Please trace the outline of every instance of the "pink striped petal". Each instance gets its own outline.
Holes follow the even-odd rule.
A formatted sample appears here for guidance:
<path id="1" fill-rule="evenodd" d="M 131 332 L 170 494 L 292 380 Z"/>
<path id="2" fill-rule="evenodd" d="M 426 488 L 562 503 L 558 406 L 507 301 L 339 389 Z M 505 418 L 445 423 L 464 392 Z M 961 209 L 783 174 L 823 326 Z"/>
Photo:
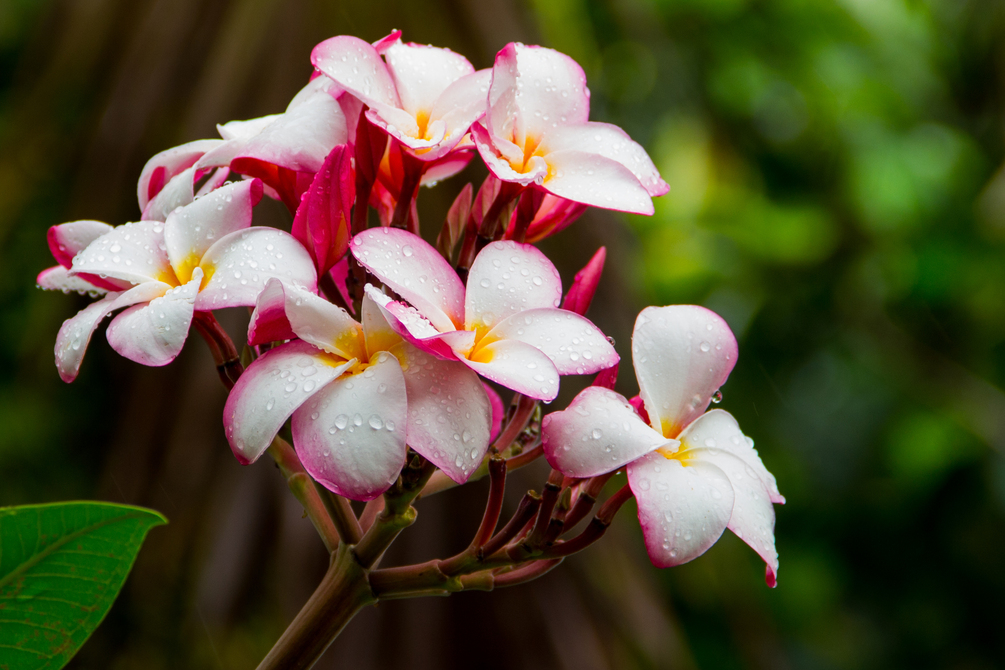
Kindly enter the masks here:
<path id="1" fill-rule="evenodd" d="M 168 215 L 176 209 L 191 203 L 195 196 L 194 184 L 196 179 L 198 170 L 193 166 L 174 176 L 157 195 L 150 200 L 142 211 L 141 220 L 148 221 L 165 221 Z"/>
<path id="2" fill-rule="evenodd" d="M 57 290 L 64 293 L 75 292 L 82 294 L 89 294 L 95 297 L 107 293 L 107 289 L 93 285 L 82 277 L 69 275 L 67 269 L 60 264 L 46 269 L 39 273 L 36 279 L 37 286 L 45 290 Z"/>
<path id="3" fill-rule="evenodd" d="M 628 465 L 628 480 L 638 504 L 638 515 L 648 553 L 654 565 L 662 568 L 676 566 L 698 557 L 715 543 L 727 526 L 734 504 L 734 491 L 724 472 L 714 464 L 694 460 L 684 464 L 679 460 L 666 458 L 658 453 L 650 453 Z"/>
<path id="4" fill-rule="evenodd" d="M 74 257 L 99 237 L 113 230 L 113 227 L 106 223 L 89 220 L 82 220 L 62 224 L 50 227 L 47 233 L 47 241 L 51 252 L 55 260 L 63 267 L 70 268 Z"/>
<path id="5" fill-rule="evenodd" d="M 619 360 L 619 356 L 604 334 L 589 320 L 570 311 L 550 308 L 538 308 L 517 313 L 501 321 L 486 334 L 483 341 L 502 340 L 517 340 L 531 345 L 545 353 L 555 365 L 560 374 L 591 374 L 615 365 Z"/>
<path id="6" fill-rule="evenodd" d="M 164 225 L 164 241 L 169 259 L 178 279 L 183 282 L 187 282 L 193 271 L 209 248 L 217 241 L 231 233 L 248 228 L 251 224 L 253 207 L 261 199 L 263 191 L 262 182 L 256 178 L 226 185 L 169 214 Z"/>
<path id="7" fill-rule="evenodd" d="M 355 181 L 352 163 L 352 148 L 346 144 L 335 147 L 325 159 L 321 169 L 317 171 L 310 187 L 301 200 L 293 221 L 291 232 L 308 250 L 314 259 L 320 276 L 326 272 L 347 254 L 350 236 L 351 212 L 355 197 Z"/>
<path id="8" fill-rule="evenodd" d="M 400 108 L 415 117 L 421 114 L 430 115 L 439 97 L 457 80 L 474 72 L 474 68 L 466 58 L 448 49 L 397 41 L 389 46 L 384 53 L 388 70 L 392 78 L 400 100 Z"/>
<path id="9" fill-rule="evenodd" d="M 224 423 L 228 440 L 236 458 L 243 464 L 252 463 L 262 455 L 285 422 L 298 407 L 356 363 L 324 353 L 306 342 L 293 341 L 268 351 L 250 365 L 240 377 L 230 393 L 224 409 Z"/>
<path id="10" fill-rule="evenodd" d="M 186 341 L 194 314 L 194 303 L 202 277 L 201 270 L 196 269 L 190 282 L 177 288 L 173 288 L 148 303 L 129 307 L 113 319 L 106 332 L 107 340 L 114 350 L 124 357 L 140 364 L 150 366 L 163 366 L 174 360 L 181 351 Z"/>
<path id="11" fill-rule="evenodd" d="M 632 172 L 650 196 L 660 196 L 667 193 L 670 187 L 660 176 L 658 171 L 644 148 L 633 140 L 620 128 L 612 124 L 592 122 L 579 125 L 562 126 L 549 133 L 546 140 L 548 152 L 556 152 L 570 150 L 594 153 L 619 163 Z"/>
<path id="12" fill-rule="evenodd" d="M 94 241 L 76 256 L 71 270 L 72 274 L 91 274 L 136 283 L 158 281 L 175 284 L 175 274 L 169 262 L 164 243 L 164 223 L 157 221 L 141 221 L 118 226 Z"/>
<path id="13" fill-rule="evenodd" d="M 271 342 L 296 339 L 296 335 L 293 331 L 286 313 L 286 294 L 281 280 L 274 278 L 268 281 L 256 300 L 255 308 L 250 318 L 247 343 L 252 347 Z"/>
<path id="14" fill-rule="evenodd" d="M 192 142 L 160 152 L 151 158 L 142 169 L 137 188 L 137 193 L 140 211 L 144 211 L 149 203 L 174 176 L 192 166 L 207 152 L 221 145 L 224 141 L 215 139 L 207 139 Z"/>
<path id="15" fill-rule="evenodd" d="M 544 159 L 549 167 L 548 175 L 541 183 L 541 187 L 553 194 L 572 201 L 602 208 L 652 216 L 654 208 L 649 194 L 631 171 L 620 163 L 600 155 L 579 150 L 564 150 L 547 154 Z"/>
<path id="16" fill-rule="evenodd" d="M 484 332 L 512 315 L 534 308 L 556 308 L 560 304 L 562 292 L 559 273 L 549 259 L 535 247 L 510 241 L 500 241 L 489 244 L 479 253 L 471 267 L 464 301 L 465 309 L 465 327 L 470 330 L 479 329 Z"/>
<path id="17" fill-rule="evenodd" d="M 357 500 L 370 500 L 384 492 L 396 479 L 404 463 L 406 454 L 405 429 L 407 403 L 405 385 L 400 366 L 394 356 L 384 353 L 362 373 L 343 376 L 329 384 L 294 412 L 292 426 L 294 445 L 307 471 L 321 484 L 340 495 Z"/>
<path id="18" fill-rule="evenodd" d="M 523 146 L 528 136 L 538 140 L 549 131 L 561 125 L 585 123 L 589 116 L 589 94 L 583 69 L 570 57 L 548 48 L 510 43 L 497 54 L 493 70 L 493 79 L 489 96 L 489 126 L 493 133 Z"/>
<path id="19" fill-rule="evenodd" d="M 416 235 L 400 229 L 381 227 L 360 232 L 351 241 L 351 251 L 358 261 L 383 282 L 411 304 L 441 332 L 453 330 L 463 323 L 464 295 L 464 286 L 454 270 L 433 247 Z"/>
<path id="20" fill-rule="evenodd" d="M 689 305 L 677 305 L 664 307 L 648 307 L 639 314 L 634 328 L 632 344 L 633 361 L 642 397 L 653 427 L 669 437 L 676 437 L 681 430 L 703 413 L 710 403 L 712 396 L 726 380 L 736 361 L 738 349 L 737 344 L 727 324 L 718 315 L 702 307 Z"/>
<path id="21" fill-rule="evenodd" d="M 532 346 L 515 340 L 500 340 L 478 348 L 466 359 L 461 360 L 482 376 L 512 390 L 530 397 L 550 402 L 557 396 L 559 385 L 559 374 L 553 363 L 544 353 Z"/>
<path id="22" fill-rule="evenodd" d="M 408 395 L 408 412 L 407 435 L 410 446 L 431 461 L 457 483 L 464 483 L 481 463 L 488 449 L 492 423 L 492 407 L 477 374 L 460 362 L 441 360 L 407 343 L 401 343 L 392 351 L 401 363 Z"/>
<path id="23" fill-rule="evenodd" d="M 616 470 L 656 449 L 666 447 L 675 450 L 677 441 L 669 441 L 644 423 L 622 395 L 601 387 L 592 386 L 579 393 L 566 410 L 548 414 L 544 417 L 542 431 L 544 452 L 551 466 L 569 476 L 578 477 L 591 477 Z"/>
<path id="24" fill-rule="evenodd" d="M 317 277 L 313 262 L 307 250 L 288 233 L 271 228 L 255 227 L 231 233 L 216 242 L 199 262 L 207 278 L 195 304 L 198 311 L 237 306 L 252 306 L 269 279 L 278 278 L 288 285 L 300 286 L 312 291 L 316 289 Z"/>
<path id="25" fill-rule="evenodd" d="M 54 352 L 56 366 L 62 380 L 68 383 L 75 379 L 93 332 L 104 318 L 114 310 L 155 299 L 171 288 L 169 285 L 158 282 L 147 282 L 121 293 L 113 293 L 81 310 L 78 314 L 64 321 L 57 335 Z"/>
<path id="26" fill-rule="evenodd" d="M 400 108 L 400 103 L 393 79 L 387 67 L 375 48 L 370 44 L 358 38 L 350 36 L 337 36 L 324 41 L 314 47 L 311 56 L 311 63 L 319 70 L 355 96 L 371 106 L 376 103 Z"/>

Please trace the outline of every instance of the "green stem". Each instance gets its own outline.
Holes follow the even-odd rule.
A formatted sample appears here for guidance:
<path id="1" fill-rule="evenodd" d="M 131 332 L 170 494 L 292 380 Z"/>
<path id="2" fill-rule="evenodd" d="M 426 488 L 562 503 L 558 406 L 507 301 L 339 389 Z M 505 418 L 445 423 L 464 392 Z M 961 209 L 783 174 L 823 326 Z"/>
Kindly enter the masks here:
<path id="1" fill-rule="evenodd" d="M 339 535 L 324 503 L 315 486 L 313 481 L 304 468 L 291 445 L 277 435 L 268 449 L 268 453 L 274 459 L 293 494 L 302 505 L 325 545 L 329 553 L 333 553 L 339 548 Z"/>

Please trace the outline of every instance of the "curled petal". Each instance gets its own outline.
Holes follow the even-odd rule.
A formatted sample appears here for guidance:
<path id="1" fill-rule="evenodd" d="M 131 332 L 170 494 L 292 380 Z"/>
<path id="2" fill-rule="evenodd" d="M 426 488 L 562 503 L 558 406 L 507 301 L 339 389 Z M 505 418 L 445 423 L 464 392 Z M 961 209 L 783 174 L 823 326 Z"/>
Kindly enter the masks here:
<path id="1" fill-rule="evenodd" d="M 164 223 L 157 221 L 142 221 L 118 226 L 93 242 L 76 256 L 71 270 L 72 274 L 90 274 L 136 283 L 152 281 L 174 283 L 175 276 L 164 247 Z"/>
<path id="2" fill-rule="evenodd" d="M 292 426 L 294 445 L 307 471 L 320 483 L 334 492 L 355 500 L 370 500 L 381 494 L 396 480 L 405 460 L 406 390 L 400 366 L 392 355 L 384 353 L 361 373 L 344 376 L 330 383 L 293 413 Z"/>
<path id="3" fill-rule="evenodd" d="M 268 351 L 250 365 L 240 377 L 230 393 L 224 409 L 224 423 L 228 440 L 236 458 L 243 464 L 252 463 L 262 455 L 285 422 L 300 405 L 355 364 L 354 360 L 349 361 L 327 354 L 304 342 L 293 341 Z"/>
<path id="4" fill-rule="evenodd" d="M 479 329 L 484 332 L 508 317 L 529 309 L 558 307 L 561 299 L 561 278 L 551 261 L 535 247 L 510 241 L 499 241 L 487 245 L 478 255 L 471 266 L 465 298 L 465 327 L 470 330 Z"/>
<path id="5" fill-rule="evenodd" d="M 299 338 L 327 352 L 346 358 L 366 359 L 364 347 L 362 326 L 348 315 L 346 311 L 309 291 L 293 286 L 284 286 L 285 294 L 284 309 L 292 330 Z M 278 280 L 270 280 L 271 285 Z"/>
<path id="6" fill-rule="evenodd" d="M 74 292 L 96 296 L 107 293 L 107 289 L 93 285 L 82 277 L 69 275 L 67 268 L 59 265 L 45 269 L 36 277 L 36 285 L 45 290 L 58 290 L 65 293 Z"/>
<path id="7" fill-rule="evenodd" d="M 62 380 L 69 383 L 75 379 L 93 332 L 101 321 L 114 310 L 155 299 L 171 288 L 169 285 L 157 282 L 147 282 L 121 293 L 113 293 L 81 310 L 78 314 L 64 321 L 57 336 L 54 350 L 56 366 Z"/>
<path id="8" fill-rule="evenodd" d="M 248 228 L 251 224 L 253 207 L 262 197 L 263 189 L 261 181 L 253 179 L 230 184 L 217 189 L 168 215 L 164 228 L 164 241 L 169 259 L 178 279 L 186 283 L 203 256 L 214 243 L 230 233 Z"/>
<path id="9" fill-rule="evenodd" d="M 594 153 L 617 162 L 632 172 L 651 197 L 660 196 L 668 193 L 670 187 L 660 176 L 658 171 L 643 147 L 630 138 L 621 128 L 611 124 L 595 122 L 589 122 L 584 124 L 560 127 L 548 134 L 547 145 L 550 152 L 571 150 Z"/>
<path id="10" fill-rule="evenodd" d="M 736 361 L 737 344 L 727 324 L 713 312 L 700 306 L 676 305 L 664 307 L 648 307 L 639 314 L 634 328 L 632 344 L 633 361 L 642 397 L 653 427 L 669 437 L 676 437 L 681 430 L 704 412 L 716 390 L 725 382 Z"/>
<path id="11" fill-rule="evenodd" d="M 572 58 L 548 48 L 510 43 L 497 54 L 493 70 L 493 78 L 489 95 L 489 126 L 494 134 L 514 141 L 522 147 L 528 135 L 538 137 L 560 125 L 585 123 L 589 115 L 589 92 L 584 71 Z"/>
<path id="12" fill-rule="evenodd" d="M 550 153 L 544 159 L 549 167 L 548 175 L 541 183 L 541 187 L 553 194 L 572 201 L 602 208 L 652 216 L 654 209 L 650 195 L 630 170 L 620 163 L 600 155 L 578 150 L 564 150 Z"/>
<path id="13" fill-rule="evenodd" d="M 194 165 L 205 153 L 223 144 L 223 140 L 211 139 L 193 141 L 159 153 L 154 156 L 145 164 L 138 182 L 137 193 L 140 211 L 144 211 L 151 199 L 157 196 L 166 184 L 179 173 Z"/>
<path id="14" fill-rule="evenodd" d="M 388 70 L 394 82 L 400 101 L 400 107 L 414 117 L 420 114 L 429 115 L 440 96 L 458 79 L 474 72 L 474 68 L 466 58 L 448 49 L 402 42 L 398 41 L 389 46 L 384 53 Z"/>
<path id="15" fill-rule="evenodd" d="M 490 442 L 495 440 L 501 431 L 503 421 L 506 414 L 506 409 L 499 395 L 490 385 L 483 383 L 483 387 L 489 400 L 492 411 L 492 424 L 490 434 Z"/>
<path id="16" fill-rule="evenodd" d="M 191 167 L 174 176 L 157 195 L 150 200 L 142 211 L 141 221 L 165 221 L 168 215 L 177 208 L 191 203 L 195 197 L 194 185 L 198 171 L 196 167 Z"/>
<path id="17" fill-rule="evenodd" d="M 367 295 L 379 309 L 384 320 L 398 336 L 425 351 L 445 360 L 456 360 L 474 347 L 475 333 L 468 331 L 451 331 L 441 334 L 413 307 L 392 300 L 374 287 L 367 285 L 366 290 Z M 368 349 L 371 346 L 368 340 Z"/>
<path id="18" fill-rule="evenodd" d="M 360 232 L 351 241 L 351 251 L 358 261 L 403 298 L 409 302 L 441 332 L 453 330 L 463 323 L 464 295 L 464 286 L 454 270 L 433 247 L 417 236 L 404 230 L 383 227 Z"/>
<path id="19" fill-rule="evenodd" d="M 339 145 L 327 156 L 296 211 L 291 232 L 308 250 L 314 259 L 320 276 L 344 257 L 348 249 L 350 233 L 350 213 L 355 197 L 355 184 L 351 149 L 346 145 Z"/>
<path id="20" fill-rule="evenodd" d="M 62 224 L 50 227 L 47 233 L 47 241 L 51 252 L 57 263 L 66 268 L 70 268 L 74 257 L 100 236 L 112 231 L 113 227 L 108 224 L 96 221 L 82 220 Z"/>
<path id="21" fill-rule="evenodd" d="M 579 393 L 566 410 L 548 414 L 544 417 L 542 431 L 544 452 L 551 466 L 571 477 L 590 477 L 613 471 L 659 448 L 676 448 L 676 441 L 669 441 L 644 423 L 623 396 L 607 389 L 593 386 Z"/>
<path id="22" fill-rule="evenodd" d="M 530 397 L 550 402 L 557 396 L 559 387 L 559 374 L 553 363 L 544 353 L 532 346 L 515 340 L 500 340 L 478 348 L 466 359 L 461 360 L 482 376 L 503 386 Z"/>
<path id="23" fill-rule="evenodd" d="M 658 453 L 650 453 L 628 465 L 628 480 L 638 504 L 638 514 L 648 553 L 654 565 L 661 568 L 679 565 L 700 556 L 717 541 L 727 526 L 734 504 L 734 491 L 724 472 L 714 464 L 697 461 L 689 461 L 686 467 L 679 460 L 666 458 Z"/>
<path id="24" fill-rule="evenodd" d="M 315 46 L 311 55 L 311 63 L 319 70 L 355 96 L 371 106 L 376 103 L 400 108 L 400 103 L 393 79 L 387 67 L 374 46 L 358 38 L 350 36 L 337 36 L 324 41 Z"/>
<path id="25" fill-rule="evenodd" d="M 601 331 L 586 318 L 566 310 L 547 308 L 539 308 L 524 311 L 513 315 L 497 324 L 481 341 L 504 340 L 517 340 L 531 345 L 545 353 L 554 363 L 560 374 L 591 374 L 615 365 L 620 360 L 617 353 Z"/>
<path id="26" fill-rule="evenodd" d="M 126 358 L 143 365 L 154 366 L 163 366 L 174 360 L 181 351 L 187 338 L 194 314 L 194 303 L 203 275 L 197 268 L 191 280 L 187 284 L 171 289 L 148 303 L 130 307 L 118 315 L 110 324 L 106 334 L 109 343 L 115 351 Z"/>
<path id="27" fill-rule="evenodd" d="M 407 343 L 401 343 L 392 350 L 401 364 L 408 395 L 408 412 L 407 435 L 410 446 L 431 461 L 457 483 L 463 483 L 481 463 L 488 449 L 492 422 L 492 407 L 477 374 L 460 362 L 441 360 Z"/>
<path id="28" fill-rule="evenodd" d="M 268 281 L 256 300 L 255 308 L 250 318 L 247 343 L 252 347 L 271 342 L 296 339 L 296 335 L 293 331 L 286 313 L 286 294 L 281 280 L 274 278 Z"/>
<path id="29" fill-rule="evenodd" d="M 254 227 L 232 233 L 217 241 L 203 256 L 200 265 L 207 277 L 197 300 L 196 309 L 208 310 L 226 307 L 255 305 L 258 296 L 269 279 L 278 278 L 288 285 L 300 286 L 312 291 L 316 289 L 317 276 L 313 262 L 307 250 L 288 233 L 270 228 Z"/>
<path id="30" fill-rule="evenodd" d="M 532 221 L 527 228 L 525 236 L 525 242 L 534 243 L 560 232 L 573 223 L 585 212 L 587 205 L 562 198 L 550 194 L 546 194 Z M 514 215 L 508 233 L 510 237 L 515 229 L 516 217 Z"/>

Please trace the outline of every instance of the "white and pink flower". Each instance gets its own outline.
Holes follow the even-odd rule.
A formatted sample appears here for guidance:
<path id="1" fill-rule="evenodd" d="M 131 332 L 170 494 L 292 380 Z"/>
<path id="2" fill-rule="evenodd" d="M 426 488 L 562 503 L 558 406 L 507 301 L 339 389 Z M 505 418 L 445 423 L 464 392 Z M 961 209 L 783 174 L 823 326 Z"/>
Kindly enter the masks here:
<path id="1" fill-rule="evenodd" d="M 694 306 L 650 307 L 640 312 L 633 335 L 633 361 L 649 426 L 624 397 L 605 388 L 591 387 L 579 394 L 566 410 L 546 415 L 543 426 L 544 450 L 551 465 L 571 477 L 588 477 L 608 473 L 627 466 L 629 483 L 638 503 L 638 512 L 649 555 L 658 568 L 686 563 L 707 551 L 727 527 L 764 558 L 768 585 L 775 586 L 778 564 L 773 535 L 775 518 L 772 503 L 784 503 L 775 481 L 732 416 L 723 410 L 705 411 L 718 388 L 724 383 L 736 360 L 737 344 L 725 321 L 709 310 Z"/>

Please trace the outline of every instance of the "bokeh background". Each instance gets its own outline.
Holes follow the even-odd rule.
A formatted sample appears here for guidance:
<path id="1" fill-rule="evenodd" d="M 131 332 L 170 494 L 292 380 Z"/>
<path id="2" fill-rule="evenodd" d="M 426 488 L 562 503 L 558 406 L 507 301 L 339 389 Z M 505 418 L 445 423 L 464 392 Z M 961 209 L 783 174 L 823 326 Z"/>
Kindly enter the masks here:
<path id="1" fill-rule="evenodd" d="M 601 243 L 609 247 L 609 266 L 591 316 L 615 337 L 626 360 L 633 316 L 646 304 L 699 303 L 721 312 L 739 338 L 741 355 L 722 402 L 753 438 L 789 502 L 778 510 L 779 587 L 767 589 L 757 556 L 730 534 L 694 563 L 661 572 L 647 562 L 631 503 L 603 542 L 537 582 L 503 592 L 385 603 L 358 616 L 319 668 L 1005 668 L 1005 202 L 1005 5 L 998 0 L 2 0 L 0 12 L 0 505 L 91 498 L 154 506 L 172 520 L 151 535 L 116 606 L 70 667 L 252 669 L 305 600 L 325 568 L 324 550 L 270 463 L 240 468 L 227 449 L 219 416 L 224 397 L 203 344 L 194 337 L 176 365 L 146 369 L 116 357 L 96 335 L 78 381 L 64 386 L 51 361 L 58 326 L 87 300 L 36 290 L 33 277 L 50 264 L 44 234 L 49 225 L 85 217 L 118 223 L 138 218 L 134 182 L 149 155 L 188 140 L 215 136 L 214 123 L 278 112 L 310 76 L 309 49 L 326 37 L 347 32 L 372 40 L 400 27 L 408 40 L 452 47 L 485 68 L 501 45 L 514 40 L 557 47 L 583 63 L 593 92 L 592 119 L 618 123 L 647 147 L 673 189 L 650 219 L 593 212 L 546 245 L 567 281 Z M 484 483 L 422 501 L 419 523 L 405 535 L 387 562 L 425 559 L 463 548 L 480 515 Z M 420 196 L 425 235 L 433 237 L 454 193 L 485 173 L 474 169 Z M 289 225 L 281 206 L 262 205 L 262 222 Z M 540 486 L 541 469 L 524 474 L 519 486 Z M 627 365 L 620 388 L 636 393 Z M 238 335 L 242 313 L 226 323 Z"/>

